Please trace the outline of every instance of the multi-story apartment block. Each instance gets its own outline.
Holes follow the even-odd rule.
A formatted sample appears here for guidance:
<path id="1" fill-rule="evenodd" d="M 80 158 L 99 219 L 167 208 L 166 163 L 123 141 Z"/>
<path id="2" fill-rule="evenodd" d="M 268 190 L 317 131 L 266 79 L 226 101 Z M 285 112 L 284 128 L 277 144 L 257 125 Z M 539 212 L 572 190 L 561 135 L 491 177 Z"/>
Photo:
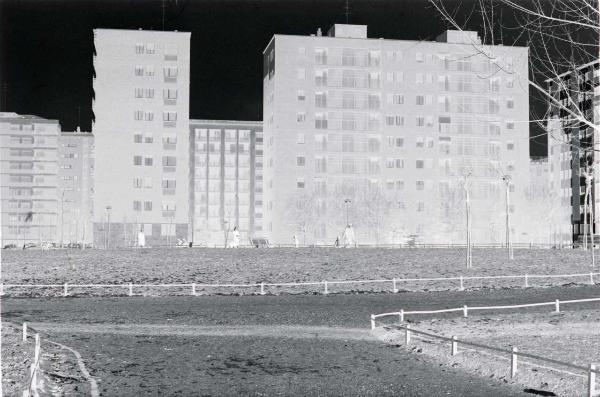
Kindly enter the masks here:
<path id="1" fill-rule="evenodd" d="M 72 243 L 83 243 L 88 244 L 93 243 L 93 203 L 94 187 L 93 183 L 94 177 L 94 139 L 92 134 L 88 132 L 81 132 L 78 127 L 77 132 L 61 132 L 58 138 L 58 179 L 59 221 L 58 236 L 59 242 L 63 244 Z"/>
<path id="2" fill-rule="evenodd" d="M 600 121 L 600 61 L 596 61 L 581 66 L 572 71 L 561 74 L 547 81 L 549 95 L 554 99 L 549 101 L 549 115 L 547 127 L 549 136 L 548 143 L 551 149 L 551 156 L 556 158 L 555 162 L 559 168 L 556 183 L 560 185 L 561 201 L 568 202 L 571 209 L 572 237 L 574 242 L 580 240 L 584 233 L 584 225 L 587 224 L 588 233 L 592 223 L 591 208 L 584 220 L 586 183 L 585 172 L 593 170 L 593 187 L 591 191 L 594 214 L 599 214 L 600 204 L 597 200 L 599 193 L 598 175 L 600 175 L 600 158 L 597 154 L 600 149 L 600 139 L 597 126 Z M 595 215 L 594 232 L 598 233 L 598 215 Z"/>
<path id="3" fill-rule="evenodd" d="M 189 228 L 189 114 L 190 32 L 141 31 L 95 29 L 94 85 L 95 98 L 93 102 L 95 147 L 97 161 L 95 165 L 94 217 L 96 245 L 110 247 L 134 244 L 139 231 L 144 230 L 147 245 L 171 243 L 178 239 L 189 239 L 191 232 Z"/>
<path id="4" fill-rule="evenodd" d="M 262 236 L 263 202 L 263 150 L 262 121 L 190 120 L 190 167 L 193 171 L 191 190 L 193 238 L 194 244 L 223 245 L 227 239 L 231 242 L 232 230 L 235 226 L 240 231 L 243 243 L 248 242 L 247 238 Z"/>
<path id="5" fill-rule="evenodd" d="M 58 225 L 57 178 L 57 141 L 61 128 L 58 120 L 50 120 L 34 116 L 11 113 L 0 113 L 0 207 L 1 245 L 15 244 L 19 246 L 29 243 L 38 244 L 56 242 Z"/>
<path id="6" fill-rule="evenodd" d="M 527 47 L 483 46 L 476 32 L 447 31 L 434 42 L 368 39 L 366 25 L 334 25 L 325 37 L 320 34 L 305 36 L 275 35 L 264 51 L 263 109 L 265 154 L 264 227 L 272 241 L 289 243 L 293 234 L 306 236 L 307 243 L 332 243 L 348 223 L 353 223 L 359 243 L 398 242 L 412 238 L 428 242 L 463 242 L 465 234 L 463 183 L 467 178 L 471 199 L 474 242 L 503 242 L 505 233 L 505 187 L 510 189 L 513 241 L 527 240 L 526 225 L 519 224 L 519 202 L 529 181 L 529 136 Z M 507 186 L 502 176 L 510 176 Z"/>

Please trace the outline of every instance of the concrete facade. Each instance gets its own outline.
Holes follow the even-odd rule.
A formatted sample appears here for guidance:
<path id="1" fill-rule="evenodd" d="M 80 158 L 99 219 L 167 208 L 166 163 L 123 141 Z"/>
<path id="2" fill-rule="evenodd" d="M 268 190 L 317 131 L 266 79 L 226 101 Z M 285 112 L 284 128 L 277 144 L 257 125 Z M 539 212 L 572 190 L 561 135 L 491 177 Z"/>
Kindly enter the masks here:
<path id="1" fill-rule="evenodd" d="M 57 243 L 58 233 L 58 207 L 57 192 L 58 188 L 57 147 L 61 127 L 57 120 L 50 120 L 28 115 L 19 115 L 15 113 L 0 113 L 0 246 L 14 244 L 18 246 L 29 244 Z"/>
<path id="2" fill-rule="evenodd" d="M 201 245 L 223 245 L 231 241 L 231 231 L 236 225 L 241 234 L 241 243 L 246 245 L 251 237 L 263 236 L 263 197 L 263 150 L 262 121 L 190 120 L 190 156 L 193 175 L 191 189 L 191 199 L 193 234 L 193 243 Z"/>
<path id="3" fill-rule="evenodd" d="M 58 138 L 58 174 L 59 224 L 58 236 L 61 243 L 81 243 L 90 244 L 94 242 L 93 235 L 93 208 L 94 186 L 94 136 L 88 132 L 78 132 L 61 132 Z"/>
<path id="4" fill-rule="evenodd" d="M 292 235 L 305 236 L 307 243 L 331 244 L 349 222 L 356 230 L 358 243 L 398 243 L 413 239 L 420 242 L 463 243 L 466 235 L 463 181 L 468 173 L 473 223 L 473 242 L 478 243 L 502 243 L 505 235 L 505 186 L 501 176 L 510 174 L 510 186 L 513 242 L 528 241 L 527 226 L 519 212 L 529 180 L 529 137 L 528 48 L 481 45 L 476 32 L 446 32 L 433 42 L 368 39 L 366 26 L 335 25 L 326 37 L 319 34 L 308 36 L 275 35 L 264 50 L 263 107 L 265 154 L 265 229 L 272 242 L 290 243 Z"/>
<path id="5" fill-rule="evenodd" d="M 94 84 L 95 99 L 93 103 L 95 147 L 97 161 L 95 167 L 94 212 L 94 234 L 97 247 L 112 247 L 135 244 L 139 230 L 144 230 L 147 245 L 174 244 L 177 239 L 189 239 L 191 234 L 189 223 L 189 117 L 190 33 L 178 32 L 95 29 Z"/>
<path id="6" fill-rule="evenodd" d="M 579 67 L 573 71 L 559 75 L 556 79 L 548 80 L 548 93 L 560 104 L 549 101 L 547 130 L 549 134 L 548 142 L 551 149 L 551 155 L 555 156 L 560 171 L 557 182 L 560 186 L 561 201 L 569 203 L 571 215 L 571 232 L 573 241 L 581 240 L 584 232 L 584 224 L 587 223 L 588 231 L 592 223 L 590 212 L 586 223 L 584 219 L 584 200 L 586 187 L 584 174 L 587 166 L 594 170 L 594 185 L 591 191 L 594 206 L 593 210 L 596 215 L 600 208 L 600 188 L 597 180 L 600 175 L 600 157 L 597 153 L 600 149 L 600 136 L 597 126 L 600 121 L 600 60 Z M 594 224 L 594 232 L 599 233 L 597 214 Z M 596 129 L 585 122 L 596 125 Z"/>

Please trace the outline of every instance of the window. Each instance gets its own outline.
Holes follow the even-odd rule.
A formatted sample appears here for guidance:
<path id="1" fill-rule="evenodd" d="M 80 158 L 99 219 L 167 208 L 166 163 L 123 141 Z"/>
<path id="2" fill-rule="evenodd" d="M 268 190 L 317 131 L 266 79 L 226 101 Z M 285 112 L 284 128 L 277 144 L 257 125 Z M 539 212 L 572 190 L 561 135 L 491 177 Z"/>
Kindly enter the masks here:
<path id="1" fill-rule="evenodd" d="M 327 162 L 325 158 L 323 157 L 319 157 L 315 159 L 315 166 L 316 172 L 321 173 L 327 172 Z"/>
<path id="2" fill-rule="evenodd" d="M 152 166 L 153 164 L 153 158 L 151 157 L 146 157 L 144 162 L 145 166 Z"/>
<path id="3" fill-rule="evenodd" d="M 509 88 L 513 88 L 514 84 L 514 82 L 513 78 L 507 78 L 506 83 L 506 87 Z"/>
<path id="4" fill-rule="evenodd" d="M 396 126 L 403 126 L 404 124 L 404 117 L 402 116 L 396 116 L 395 118 L 395 122 Z"/>
<path id="5" fill-rule="evenodd" d="M 510 151 L 514 150 L 515 144 L 512 142 L 507 142 L 507 150 L 512 150 Z"/>
<path id="6" fill-rule="evenodd" d="M 318 113 L 316 114 L 315 115 L 315 128 L 318 129 L 327 129 L 328 125 L 328 122 L 326 114 L 322 113 Z"/>
<path id="7" fill-rule="evenodd" d="M 142 178 L 134 178 L 133 181 L 133 187 L 136 188 L 141 188 L 142 186 Z"/>
<path id="8" fill-rule="evenodd" d="M 425 139 L 422 137 L 417 137 L 416 140 L 416 147 L 419 148 L 424 148 L 425 144 Z"/>
<path id="9" fill-rule="evenodd" d="M 509 109 L 513 109 L 514 107 L 514 99 L 507 99 L 507 108 Z"/>
<path id="10" fill-rule="evenodd" d="M 418 51 L 415 55 L 415 60 L 420 63 L 424 62 L 424 57 L 423 53 L 419 52 Z"/>
<path id="11" fill-rule="evenodd" d="M 163 112 L 163 121 L 170 122 L 175 122 L 177 119 L 177 113 L 175 112 Z"/>
<path id="12" fill-rule="evenodd" d="M 178 75 L 178 68 L 176 67 L 164 67 L 163 70 L 165 79 L 175 79 Z"/>
<path id="13" fill-rule="evenodd" d="M 175 189 L 176 187 L 176 180 L 164 179 L 162 181 L 162 185 L 161 185 L 163 189 Z"/>
<path id="14" fill-rule="evenodd" d="M 143 89 L 141 88 L 135 88 L 135 97 L 138 98 L 142 98 L 143 96 Z"/>
<path id="15" fill-rule="evenodd" d="M 425 117 L 421 116 L 417 116 L 416 119 L 416 126 L 424 126 L 425 124 Z"/>
<path id="16" fill-rule="evenodd" d="M 147 45 L 146 43 L 145 49 L 147 54 L 154 54 L 155 52 L 155 44 L 153 43 L 148 43 Z"/>
<path id="17" fill-rule="evenodd" d="M 424 82 L 424 77 L 422 73 L 416 73 L 415 80 L 416 84 L 423 84 Z"/>
<path id="18" fill-rule="evenodd" d="M 305 188 L 305 182 L 304 178 L 297 178 L 297 188 L 301 189 Z"/>
<path id="19" fill-rule="evenodd" d="M 416 160 L 416 168 L 419 169 L 423 169 L 424 167 L 424 160 Z"/>
<path id="20" fill-rule="evenodd" d="M 393 126 L 394 124 L 394 116 L 386 116 L 386 125 L 389 126 Z"/>
<path id="21" fill-rule="evenodd" d="M 512 121 L 507 121 L 506 124 L 506 128 L 509 129 L 514 129 L 514 122 Z"/>
<path id="22" fill-rule="evenodd" d="M 155 72 L 154 71 L 154 66 L 146 66 L 145 68 L 145 72 L 147 76 L 154 76 Z"/>
<path id="23" fill-rule="evenodd" d="M 300 122 L 305 122 L 306 118 L 306 113 L 304 112 L 298 112 L 297 115 L 297 121 Z"/>
<path id="24" fill-rule="evenodd" d="M 305 166 L 305 161 L 306 161 L 304 156 L 297 156 L 297 166 Z"/>
<path id="25" fill-rule="evenodd" d="M 177 99 L 177 95 L 178 93 L 177 89 L 164 89 L 163 92 L 163 98 L 167 100 L 173 100 Z"/>
<path id="26" fill-rule="evenodd" d="M 404 95 L 402 94 L 395 94 L 393 97 L 393 103 L 396 104 L 404 104 Z"/>
<path id="27" fill-rule="evenodd" d="M 403 147 L 404 143 L 404 139 L 402 138 L 396 138 L 395 141 L 395 146 L 398 147 Z"/>
<path id="28" fill-rule="evenodd" d="M 138 76 L 143 76 L 144 72 L 144 70 L 143 66 L 138 66 L 140 65 L 136 66 L 135 67 L 135 75 Z"/>
<path id="29" fill-rule="evenodd" d="M 134 156 L 133 161 L 134 161 L 134 165 L 142 165 L 142 156 Z"/>
<path id="30" fill-rule="evenodd" d="M 422 202 L 418 202 L 417 207 L 417 211 L 419 212 L 423 212 L 424 210 L 425 205 L 424 204 L 426 203 Z"/>
<path id="31" fill-rule="evenodd" d="M 400 168 L 398 169 L 404 168 L 404 160 L 402 159 L 395 159 L 395 164 L 396 168 Z"/>
<path id="32" fill-rule="evenodd" d="M 137 43 L 135 46 L 135 50 L 136 54 L 140 54 L 144 53 L 144 45 L 141 43 Z"/>
<path id="33" fill-rule="evenodd" d="M 153 143 L 153 137 L 152 133 L 146 133 L 145 136 L 145 140 L 144 138 L 145 143 Z"/>
<path id="34" fill-rule="evenodd" d="M 162 159 L 162 165 L 165 166 L 176 166 L 176 157 L 172 156 L 163 156 Z"/>
<path id="35" fill-rule="evenodd" d="M 139 110 L 138 110 L 134 112 L 134 119 L 137 120 L 143 120 L 144 116 L 144 112 Z"/>
<path id="36" fill-rule="evenodd" d="M 144 204 L 144 210 L 147 211 L 152 211 L 152 201 L 145 201 Z"/>
<path id="37" fill-rule="evenodd" d="M 153 121 L 154 115 L 154 113 L 152 112 L 145 112 L 144 117 L 145 120 L 148 121 Z"/>
<path id="38" fill-rule="evenodd" d="M 306 97 L 305 92 L 304 90 L 298 90 L 297 95 L 298 101 L 304 101 Z"/>
<path id="39" fill-rule="evenodd" d="M 145 97 L 148 98 L 154 98 L 154 94 L 155 90 L 151 88 L 147 89 L 145 89 Z"/>
<path id="40" fill-rule="evenodd" d="M 395 163 L 394 159 L 389 158 L 387 159 L 386 160 L 386 168 L 394 168 Z"/>
<path id="41" fill-rule="evenodd" d="M 133 201 L 133 207 L 134 211 L 141 211 L 141 201 Z"/>
<path id="42" fill-rule="evenodd" d="M 316 92 L 315 95 L 315 106 L 318 107 L 326 107 L 327 105 L 327 98 L 325 93 L 321 92 Z"/>
<path id="43" fill-rule="evenodd" d="M 425 182 L 423 181 L 416 181 L 416 190 L 424 190 L 425 184 Z"/>
<path id="44" fill-rule="evenodd" d="M 304 133 L 298 133 L 297 136 L 297 143 L 300 144 L 304 144 L 305 142 L 305 137 Z"/>
<path id="45" fill-rule="evenodd" d="M 135 134 L 134 137 L 134 143 L 141 143 L 143 142 L 143 138 L 142 134 Z"/>

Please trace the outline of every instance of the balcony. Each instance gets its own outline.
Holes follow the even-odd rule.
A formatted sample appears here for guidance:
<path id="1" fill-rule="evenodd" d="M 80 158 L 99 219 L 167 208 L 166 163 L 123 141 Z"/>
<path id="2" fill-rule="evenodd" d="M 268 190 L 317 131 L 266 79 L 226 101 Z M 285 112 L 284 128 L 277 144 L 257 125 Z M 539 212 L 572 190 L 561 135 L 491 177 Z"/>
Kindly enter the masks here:
<path id="1" fill-rule="evenodd" d="M 176 172 L 176 166 L 163 166 L 163 172 L 168 173 L 172 173 Z"/>
<path id="2" fill-rule="evenodd" d="M 163 210 L 162 213 L 162 217 L 167 218 L 174 218 L 175 216 L 175 211 L 173 210 Z"/>
<path id="3" fill-rule="evenodd" d="M 165 195 L 175 195 L 176 188 L 163 188 L 162 190 L 162 194 Z"/>
<path id="4" fill-rule="evenodd" d="M 176 127 L 176 121 L 163 121 L 163 127 L 169 128 L 173 128 Z"/>

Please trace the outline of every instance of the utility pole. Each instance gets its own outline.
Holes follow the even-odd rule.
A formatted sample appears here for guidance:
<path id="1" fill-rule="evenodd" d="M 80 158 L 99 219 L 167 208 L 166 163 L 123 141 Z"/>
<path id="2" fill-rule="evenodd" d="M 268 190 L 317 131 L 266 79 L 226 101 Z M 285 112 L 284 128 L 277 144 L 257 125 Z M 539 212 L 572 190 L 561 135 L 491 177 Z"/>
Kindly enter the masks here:
<path id="1" fill-rule="evenodd" d="M 470 198 L 469 187 L 468 183 L 471 173 L 469 172 L 464 178 L 464 183 L 463 187 L 465 191 L 466 218 L 466 242 L 467 246 L 466 259 L 466 268 L 468 269 L 472 267 L 472 253 L 471 230 L 471 213 Z"/>
<path id="2" fill-rule="evenodd" d="M 509 260 L 515 259 L 514 257 L 511 239 L 510 218 L 510 194 L 509 196 L 510 188 L 510 182 L 511 178 L 510 175 L 504 175 L 502 178 L 505 183 L 506 195 L 506 233 L 507 255 Z"/>

